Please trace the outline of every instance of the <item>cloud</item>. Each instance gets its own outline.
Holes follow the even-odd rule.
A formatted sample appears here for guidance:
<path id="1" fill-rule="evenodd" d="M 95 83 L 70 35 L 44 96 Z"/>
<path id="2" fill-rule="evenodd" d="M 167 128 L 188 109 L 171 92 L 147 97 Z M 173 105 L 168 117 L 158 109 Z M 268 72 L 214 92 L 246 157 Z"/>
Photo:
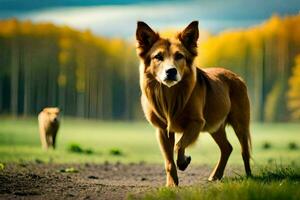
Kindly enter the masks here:
<path id="1" fill-rule="evenodd" d="M 206 1 L 189 1 L 185 2 L 179 1 L 158 3 L 150 4 L 152 3 L 121 5 L 99 6 L 69 7 L 51 8 L 14 14 L 17 18 L 28 19 L 39 22 L 44 21 L 67 25 L 79 29 L 89 29 L 98 34 L 113 37 L 121 37 L 128 38 L 133 37 L 137 20 L 141 20 L 145 21 L 158 30 L 162 28 L 179 28 L 184 26 L 193 20 L 200 20 L 200 28 L 207 29 L 213 32 L 217 32 L 224 29 L 236 27 L 245 27 L 259 23 L 267 18 L 275 12 L 282 13 L 293 13 L 299 11 L 293 7 L 281 6 L 287 2 L 281 0 L 277 0 L 276 4 L 271 1 L 267 1 L 263 2 L 258 0 L 246 1 L 231 0 L 226 3 L 220 0 L 214 1 Z M 290 0 L 291 5 L 297 4 L 293 0 Z"/>
<path id="2" fill-rule="evenodd" d="M 53 22 L 57 24 L 63 24 L 82 29 L 86 29 L 88 28 L 97 33 L 103 34 L 107 36 L 118 36 L 127 37 L 132 34 L 135 28 L 137 20 L 142 20 L 147 22 L 159 29 L 164 26 L 176 27 L 195 18 L 196 17 L 186 17 L 187 12 L 192 9 L 188 6 L 185 6 L 183 10 L 181 6 L 156 5 L 152 6 L 138 5 L 129 5 L 125 6 L 98 6 L 74 8 L 61 8 L 38 11 L 31 12 L 18 16 L 22 19 L 30 19 L 34 21 L 42 21 Z"/>

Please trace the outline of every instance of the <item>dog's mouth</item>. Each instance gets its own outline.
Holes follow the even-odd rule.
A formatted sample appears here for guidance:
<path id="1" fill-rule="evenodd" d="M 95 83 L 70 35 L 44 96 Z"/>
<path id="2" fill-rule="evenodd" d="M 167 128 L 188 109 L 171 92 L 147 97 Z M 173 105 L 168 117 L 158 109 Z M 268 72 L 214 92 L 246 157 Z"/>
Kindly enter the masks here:
<path id="1" fill-rule="evenodd" d="M 162 83 L 168 87 L 170 88 L 171 87 L 177 84 L 178 83 L 177 79 L 164 79 Z"/>
<path id="2" fill-rule="evenodd" d="M 171 76 L 166 76 L 163 81 L 167 82 L 171 82 L 175 81 L 176 82 L 177 81 L 177 77 L 175 76 L 173 76 L 169 77 Z"/>

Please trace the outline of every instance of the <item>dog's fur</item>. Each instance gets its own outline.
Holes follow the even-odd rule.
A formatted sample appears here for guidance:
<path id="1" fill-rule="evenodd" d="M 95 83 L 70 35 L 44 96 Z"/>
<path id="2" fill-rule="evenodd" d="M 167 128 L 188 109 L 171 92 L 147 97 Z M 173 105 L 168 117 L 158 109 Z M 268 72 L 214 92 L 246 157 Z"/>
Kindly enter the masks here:
<path id="1" fill-rule="evenodd" d="M 44 149 L 48 149 L 49 147 L 53 147 L 55 150 L 57 132 L 58 132 L 60 122 L 59 121 L 59 117 L 60 109 L 55 107 L 48 107 L 46 108 L 45 108 L 39 113 L 38 118 L 39 126 L 40 138 L 42 146 Z"/>
<path id="2" fill-rule="evenodd" d="M 197 55 L 197 42 L 199 34 L 198 27 L 198 22 L 194 21 L 181 32 L 172 38 L 162 38 L 159 34 L 155 32 L 144 22 L 138 22 L 136 31 L 137 47 L 137 52 L 141 60 L 140 65 L 140 86 L 142 93 L 141 99 L 143 110 L 148 121 L 157 128 L 157 134 L 162 153 L 165 159 L 165 166 L 167 177 L 167 186 L 174 186 L 178 185 L 178 180 L 176 167 L 173 154 L 174 150 L 177 152 L 177 167 L 181 170 L 185 170 L 191 160 L 191 156 L 185 156 L 185 148 L 195 142 L 198 136 L 201 131 L 209 132 L 221 150 L 221 158 L 210 176 L 208 180 L 217 180 L 222 178 L 227 161 L 232 150 L 232 147 L 227 139 L 225 131 L 225 125 L 230 124 L 233 128 L 241 145 L 244 164 L 247 175 L 251 175 L 251 171 L 249 163 L 251 143 L 249 128 L 250 112 L 249 102 L 246 85 L 241 78 L 229 70 L 218 68 L 200 69 L 193 65 L 193 61 Z M 172 68 L 178 73 L 170 79 L 167 71 Z M 183 134 L 175 146 L 175 132 Z"/>

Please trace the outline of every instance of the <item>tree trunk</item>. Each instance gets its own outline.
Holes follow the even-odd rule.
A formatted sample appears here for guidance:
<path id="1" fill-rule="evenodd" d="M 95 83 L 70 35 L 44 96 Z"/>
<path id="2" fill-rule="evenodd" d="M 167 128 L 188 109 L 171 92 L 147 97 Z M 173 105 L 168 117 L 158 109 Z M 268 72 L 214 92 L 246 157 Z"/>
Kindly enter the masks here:
<path id="1" fill-rule="evenodd" d="M 20 60 L 19 49 L 17 41 L 16 42 L 17 38 L 13 38 L 12 45 L 11 65 L 11 106 L 10 104 L 11 110 L 10 108 L 12 116 L 17 116 L 18 112 L 18 101 L 19 83 L 19 64 Z"/>
<path id="2" fill-rule="evenodd" d="M 0 115 L 3 111 L 3 98 L 5 98 L 3 94 L 3 79 L 1 75 L 0 76 Z"/>

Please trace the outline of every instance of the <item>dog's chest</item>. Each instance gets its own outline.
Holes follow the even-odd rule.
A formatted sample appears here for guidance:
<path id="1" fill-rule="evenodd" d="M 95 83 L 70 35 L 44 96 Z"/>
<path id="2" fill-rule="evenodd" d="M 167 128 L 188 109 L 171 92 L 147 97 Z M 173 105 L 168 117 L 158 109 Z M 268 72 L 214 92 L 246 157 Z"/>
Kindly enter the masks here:
<path id="1" fill-rule="evenodd" d="M 181 132 L 184 123 L 186 117 L 190 111 L 186 111 L 186 106 L 188 103 L 191 96 L 192 91 L 193 87 L 189 87 L 182 83 L 169 88 L 165 87 L 158 84 L 150 86 L 151 85 L 146 85 L 146 87 L 142 88 L 143 93 L 142 97 L 142 101 L 143 109 L 148 120 L 153 124 L 157 126 L 157 123 L 160 128 L 167 128 L 177 132 Z"/>
<path id="2" fill-rule="evenodd" d="M 148 103 L 146 103 L 142 101 L 143 107 L 144 112 L 148 121 L 152 124 L 160 128 L 166 128 L 168 127 L 170 131 L 175 132 L 182 132 L 184 128 L 184 125 L 188 123 L 189 119 L 187 114 L 186 113 L 184 108 L 168 107 L 168 105 L 166 104 L 162 104 L 166 102 L 157 102 L 157 106 L 153 106 Z"/>

